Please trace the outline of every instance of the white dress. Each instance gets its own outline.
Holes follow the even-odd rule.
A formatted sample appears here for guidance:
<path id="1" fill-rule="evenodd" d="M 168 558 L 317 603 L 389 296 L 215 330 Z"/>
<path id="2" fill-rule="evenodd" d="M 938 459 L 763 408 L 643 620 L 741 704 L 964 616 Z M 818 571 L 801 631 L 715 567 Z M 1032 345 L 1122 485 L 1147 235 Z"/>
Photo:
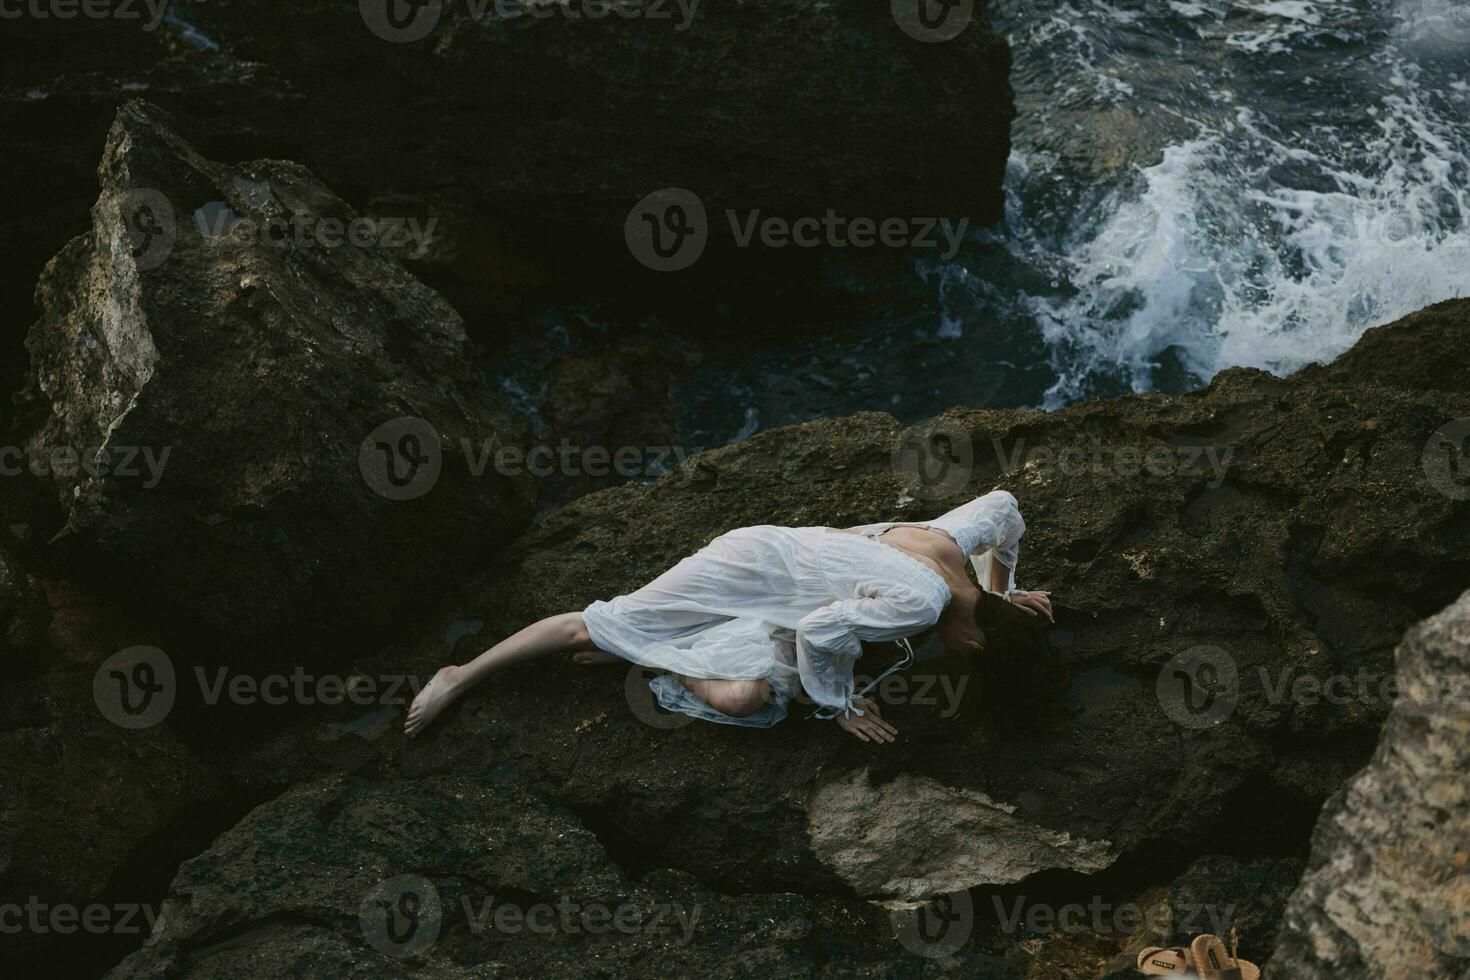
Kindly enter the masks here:
<path id="1" fill-rule="evenodd" d="M 803 689 L 820 707 L 861 714 L 853 705 L 853 668 L 865 641 L 882 642 L 911 636 L 934 625 L 952 596 L 943 578 L 924 563 L 876 539 L 894 526 L 919 526 L 946 533 L 973 562 L 981 585 L 988 587 L 992 559 L 1009 567 L 1011 589 L 1024 527 L 1014 496 L 996 489 L 928 523 L 890 522 L 850 528 L 755 526 L 728 531 L 636 592 L 588 605 L 582 615 L 595 645 L 642 666 L 670 672 L 649 683 L 663 707 L 720 723 L 767 727 L 785 718 L 789 702 Z M 688 691 L 672 674 L 703 678 L 767 679 L 774 694 L 771 702 L 754 715 L 737 719 L 717 711 Z"/>

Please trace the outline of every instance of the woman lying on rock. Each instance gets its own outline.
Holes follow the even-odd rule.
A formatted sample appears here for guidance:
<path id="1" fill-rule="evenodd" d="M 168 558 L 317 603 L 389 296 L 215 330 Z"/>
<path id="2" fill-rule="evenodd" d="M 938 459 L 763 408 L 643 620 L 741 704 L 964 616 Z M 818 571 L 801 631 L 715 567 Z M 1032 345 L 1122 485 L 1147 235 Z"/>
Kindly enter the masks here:
<path id="1" fill-rule="evenodd" d="M 663 707 L 720 723 L 767 727 L 785 718 L 788 704 L 802 689 L 818 705 L 835 713 L 837 724 L 863 741 L 892 742 L 896 733 L 872 700 L 854 696 L 854 666 L 865 642 L 895 641 L 933 630 L 948 652 L 986 660 L 1045 657 L 1045 630 L 1039 617 L 1052 617 L 1049 594 L 1015 589 L 1015 567 L 1025 526 L 1013 495 L 997 489 L 927 523 L 883 523 L 852 528 L 757 526 L 730 530 L 637 591 L 537 622 L 487 650 L 468 664 L 442 668 L 413 700 L 404 730 L 411 736 L 423 730 L 449 704 L 494 672 L 548 654 L 568 652 L 581 664 L 629 662 L 668 672 L 651 683 Z M 971 583 L 964 566 L 969 557 L 981 587 Z"/>

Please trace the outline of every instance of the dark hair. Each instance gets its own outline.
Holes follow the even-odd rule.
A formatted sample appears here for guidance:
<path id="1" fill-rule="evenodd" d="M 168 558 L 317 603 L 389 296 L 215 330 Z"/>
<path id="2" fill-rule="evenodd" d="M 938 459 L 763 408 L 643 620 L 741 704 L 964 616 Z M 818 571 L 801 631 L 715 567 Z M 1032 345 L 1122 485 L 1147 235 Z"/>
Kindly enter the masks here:
<path id="1" fill-rule="evenodd" d="M 1009 718 L 1038 718 L 1045 707 L 1054 703 L 1066 686 L 1067 675 L 1057 651 L 1049 641 L 1051 625 L 1045 618 L 1018 607 L 997 593 L 983 592 L 975 606 L 975 623 L 985 634 L 985 650 L 973 658 L 974 674 L 980 685 L 980 700 L 989 714 Z"/>

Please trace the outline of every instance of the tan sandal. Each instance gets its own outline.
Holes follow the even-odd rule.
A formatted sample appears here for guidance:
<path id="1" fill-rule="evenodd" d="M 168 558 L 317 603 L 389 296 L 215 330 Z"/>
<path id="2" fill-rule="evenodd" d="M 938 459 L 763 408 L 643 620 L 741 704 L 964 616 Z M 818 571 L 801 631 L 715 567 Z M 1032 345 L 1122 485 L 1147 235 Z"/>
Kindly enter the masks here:
<path id="1" fill-rule="evenodd" d="M 1236 953 L 1238 946 L 1238 930 L 1231 928 L 1231 947 L 1228 951 L 1225 944 L 1218 936 L 1206 933 L 1196 937 L 1190 945 L 1188 959 L 1203 980 L 1236 980 L 1260 980 L 1261 973 L 1257 965 L 1249 961 L 1239 959 Z"/>
<path id="2" fill-rule="evenodd" d="M 1144 975 L 1185 975 L 1189 969 L 1188 951 L 1181 947 L 1147 947 L 1139 953 L 1137 960 L 1137 970 Z"/>

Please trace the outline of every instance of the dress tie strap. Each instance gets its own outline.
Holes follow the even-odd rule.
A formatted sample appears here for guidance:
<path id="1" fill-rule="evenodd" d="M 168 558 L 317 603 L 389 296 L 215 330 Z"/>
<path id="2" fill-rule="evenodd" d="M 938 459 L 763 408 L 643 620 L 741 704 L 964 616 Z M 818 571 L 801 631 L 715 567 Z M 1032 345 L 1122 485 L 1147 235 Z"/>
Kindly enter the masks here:
<path id="1" fill-rule="evenodd" d="M 905 656 L 887 668 L 871 681 L 853 695 L 854 699 L 865 696 L 886 678 L 897 672 L 911 667 L 917 657 L 908 638 L 900 638 L 896 642 L 905 652 Z M 843 713 L 842 709 L 821 707 L 808 715 L 808 719 L 830 720 Z M 854 709 L 861 715 L 861 709 Z"/>

